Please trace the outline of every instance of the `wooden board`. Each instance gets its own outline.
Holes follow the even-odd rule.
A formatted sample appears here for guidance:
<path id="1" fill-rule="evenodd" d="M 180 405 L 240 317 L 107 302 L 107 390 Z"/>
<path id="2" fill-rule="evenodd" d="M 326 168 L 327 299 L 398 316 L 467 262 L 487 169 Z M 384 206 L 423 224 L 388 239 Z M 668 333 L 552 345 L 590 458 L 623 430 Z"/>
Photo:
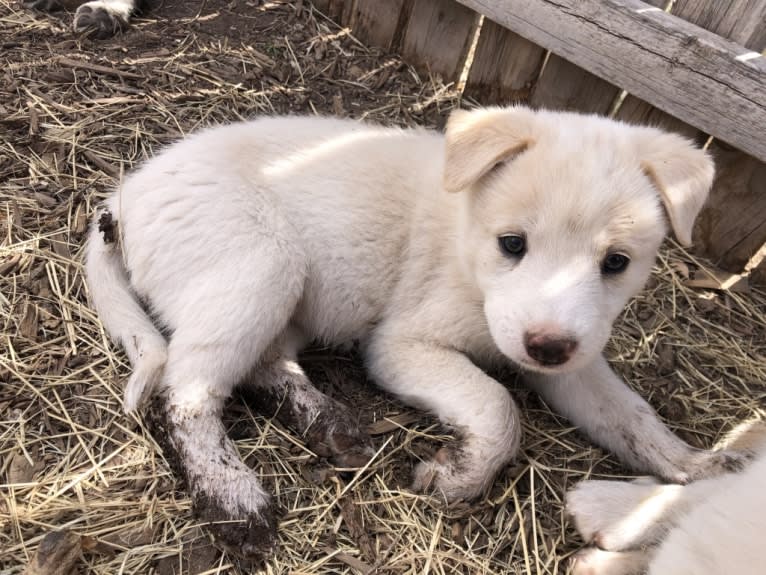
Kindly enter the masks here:
<path id="1" fill-rule="evenodd" d="M 551 54 L 539 82 L 535 88 L 531 102 L 533 106 L 541 108 L 571 110 L 604 115 L 610 113 L 615 103 L 622 93 L 622 89 L 590 73 L 555 54 Z M 659 5 L 666 0 L 651 0 L 652 5 Z"/>
<path id="2" fill-rule="evenodd" d="M 700 247 L 706 255 L 722 268 L 739 272 L 766 241 L 766 164 L 725 145 L 714 144 L 712 148 L 718 171 L 712 194 L 705 209 L 698 220 L 694 235 L 695 246 Z"/>
<path id="3" fill-rule="evenodd" d="M 730 271 L 739 272 L 766 243 L 766 164 L 722 144 L 715 143 L 711 149 L 716 161 L 717 176 L 707 206 L 701 214 L 695 227 L 695 242 L 703 248 L 704 253 L 721 267 Z M 724 36 L 728 37 L 755 51 L 766 49 L 766 0 L 678 0 L 672 10 L 682 17 Z M 753 273 L 753 282 L 764 281 L 764 273 Z"/>
<path id="4" fill-rule="evenodd" d="M 578 111 L 588 113 L 607 114 L 621 90 L 617 87 L 558 56 L 551 54 L 539 80 L 534 87 L 530 102 L 535 108 Z"/>
<path id="5" fill-rule="evenodd" d="M 475 12 L 452 0 L 415 0 L 403 40 L 401 51 L 403 59 L 415 67 L 422 73 L 439 74 L 445 82 L 458 81 L 470 45 L 478 16 Z"/>
<path id="6" fill-rule="evenodd" d="M 766 2 L 760 0 L 674 0 L 671 13 L 675 16 L 755 51 L 759 51 L 766 47 Z M 633 123 L 654 125 L 678 132 L 693 138 L 699 138 L 699 131 L 685 123 L 656 109 L 649 103 L 632 95 L 628 95 L 617 114 L 617 118 Z"/>
<path id="7" fill-rule="evenodd" d="M 481 29 L 474 57 L 463 94 L 484 105 L 505 104 L 515 102 L 529 102 L 532 88 L 540 72 L 546 54 L 546 50 L 486 18 Z"/>
<path id="8" fill-rule="evenodd" d="M 761 159 L 766 161 L 766 140 L 763 136 L 763 128 L 766 124 L 766 58 L 749 50 L 637 0 L 458 0 L 462 3 L 596 75 L 623 88 L 669 113 Z"/>
<path id="9" fill-rule="evenodd" d="M 675 0 L 672 10 L 672 14 L 676 15 L 703 28 L 749 48 L 759 51 L 766 47 L 766 2 L 759 0 Z"/>
<path id="10" fill-rule="evenodd" d="M 627 95 L 614 117 L 619 120 L 633 124 L 654 126 L 678 133 L 696 141 L 702 145 L 707 140 L 707 136 L 696 128 L 656 108 L 647 102 L 631 95 Z"/>
<path id="11" fill-rule="evenodd" d="M 622 93 L 622 89 L 596 76 L 556 55 L 552 54 L 535 89 L 531 103 L 536 107 L 555 109 L 574 110 L 605 115 L 610 113 L 617 100 Z M 648 0 L 654 6 L 664 6 L 665 0 Z"/>
<path id="12" fill-rule="evenodd" d="M 388 51 L 397 50 L 396 38 L 401 35 L 400 28 L 406 25 L 410 8 L 413 0 L 356 0 L 350 24 L 353 33 L 359 40 L 368 45 L 378 47 Z"/>
<path id="13" fill-rule="evenodd" d="M 354 2 L 354 0 L 312 0 L 314 7 L 337 23 L 343 25 L 347 25 L 350 19 Z"/>

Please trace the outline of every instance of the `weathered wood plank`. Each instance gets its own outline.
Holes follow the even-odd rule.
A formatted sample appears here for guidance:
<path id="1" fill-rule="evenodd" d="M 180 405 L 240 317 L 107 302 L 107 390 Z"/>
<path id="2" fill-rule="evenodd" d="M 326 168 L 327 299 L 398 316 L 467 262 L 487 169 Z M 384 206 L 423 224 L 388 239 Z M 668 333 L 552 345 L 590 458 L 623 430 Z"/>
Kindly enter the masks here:
<path id="1" fill-rule="evenodd" d="M 531 101 L 533 106 L 553 109 L 576 110 L 589 113 L 606 114 L 610 112 L 622 90 L 597 76 L 588 72 L 555 54 L 551 54 L 539 82 L 535 87 Z M 665 0 L 647 0 L 654 6 L 664 6 Z"/>
<path id="2" fill-rule="evenodd" d="M 458 0 L 462 3 L 596 75 L 623 88 L 669 113 L 761 159 L 766 161 L 766 139 L 763 134 L 766 123 L 766 58 L 638 0 L 497 0 Z"/>
<path id="3" fill-rule="evenodd" d="M 737 43 L 755 50 L 766 45 L 766 3 L 761 0 L 675 0 L 671 13 L 685 20 Z"/>
<path id="4" fill-rule="evenodd" d="M 766 243 L 766 164 L 722 144 L 716 142 L 711 149 L 716 160 L 717 175 L 707 206 L 698 218 L 694 236 L 696 242 L 703 247 L 705 255 L 716 261 L 719 266 L 730 271 L 739 272 Z M 766 49 L 766 0 L 680 0 L 673 6 L 673 13 L 711 31 L 734 40 L 755 51 Z M 756 272 L 751 278 L 755 281 L 762 279 Z"/>
<path id="5" fill-rule="evenodd" d="M 411 5 L 413 0 L 356 0 L 350 25 L 355 36 L 364 43 L 390 51 L 396 48 L 395 43 L 400 26 L 406 25 L 407 18 L 402 18 L 403 11 L 408 11 L 406 4 Z"/>
<path id="6" fill-rule="evenodd" d="M 761 51 L 766 44 L 766 0 L 674 0 L 671 13 L 675 16 L 726 38 L 754 51 Z M 675 131 L 693 138 L 699 138 L 702 132 L 678 119 L 657 109 L 647 102 L 632 95 L 627 95 L 615 118 L 633 123 L 653 125 Z M 661 6 L 654 0 L 653 4 Z"/>
<path id="7" fill-rule="evenodd" d="M 730 271 L 740 271 L 766 240 L 766 164 L 727 146 L 714 143 L 711 150 L 716 161 L 717 173 L 712 194 L 695 227 L 694 239 L 695 245 L 701 247 L 705 255 L 721 267 Z"/>
<path id="8" fill-rule="evenodd" d="M 321 12 L 326 13 L 328 9 L 330 0 L 312 0 L 312 3 L 315 8 Z"/>
<path id="9" fill-rule="evenodd" d="M 560 110 L 578 111 L 588 113 L 607 114 L 621 89 L 558 56 L 551 54 L 540 78 L 534 87 L 530 102 L 533 107 Z"/>
<path id="10" fill-rule="evenodd" d="M 347 25 L 351 17 L 354 0 L 313 0 L 312 2 L 315 8 L 323 13 L 338 24 Z"/>
<path id="11" fill-rule="evenodd" d="M 456 81 L 459 77 L 472 39 L 472 35 L 478 15 L 471 10 L 452 0 L 415 0 L 403 40 L 401 50 L 403 59 L 413 65 L 421 72 L 440 75 L 445 82 Z"/>
<path id="12" fill-rule="evenodd" d="M 484 105 L 505 104 L 516 102 L 528 102 L 533 87 L 539 74 L 546 54 L 546 50 L 488 19 L 484 20 L 473 61 L 465 86 L 464 95 L 474 99 Z"/>
<path id="13" fill-rule="evenodd" d="M 641 99 L 631 95 L 627 95 L 615 115 L 615 119 L 621 120 L 632 124 L 643 125 L 648 125 L 658 127 L 681 134 L 691 139 L 696 140 L 701 144 L 707 139 L 703 132 L 696 128 L 656 108 L 647 102 Z"/>

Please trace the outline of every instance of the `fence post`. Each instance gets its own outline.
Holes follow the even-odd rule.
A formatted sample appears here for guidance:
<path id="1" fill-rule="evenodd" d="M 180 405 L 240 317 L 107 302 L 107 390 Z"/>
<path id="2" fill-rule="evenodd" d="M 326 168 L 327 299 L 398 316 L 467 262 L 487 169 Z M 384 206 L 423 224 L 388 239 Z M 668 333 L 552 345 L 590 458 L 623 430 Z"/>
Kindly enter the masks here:
<path id="1" fill-rule="evenodd" d="M 485 105 L 504 104 L 515 102 L 527 102 L 542 67 L 546 53 L 545 49 L 529 41 L 485 17 L 463 95 L 469 97 Z"/>
<path id="2" fill-rule="evenodd" d="M 421 72 L 439 74 L 445 82 L 455 81 L 459 78 L 471 42 L 475 24 L 479 16 L 472 10 L 452 0 L 415 0 L 402 42 L 402 58 L 414 66 Z"/>

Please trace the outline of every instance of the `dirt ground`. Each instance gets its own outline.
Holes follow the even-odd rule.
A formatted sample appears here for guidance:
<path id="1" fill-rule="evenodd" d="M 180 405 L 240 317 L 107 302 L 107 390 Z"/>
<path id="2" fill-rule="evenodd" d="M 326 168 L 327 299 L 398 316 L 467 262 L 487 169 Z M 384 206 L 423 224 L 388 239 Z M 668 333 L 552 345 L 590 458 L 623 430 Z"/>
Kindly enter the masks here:
<path id="1" fill-rule="evenodd" d="M 0 573 L 21 573 L 47 533 L 65 528 L 77 535 L 72 549 L 79 573 L 251 573 L 253 568 L 216 549 L 193 517 L 188 499 L 141 419 L 121 412 L 122 383 L 130 370 L 122 353 L 110 344 L 88 303 L 80 257 L 89 214 L 122 174 L 167 143 L 201 126 L 275 113 L 320 113 L 365 118 L 389 124 L 441 127 L 450 109 L 460 104 L 460 93 L 432 78 L 420 78 L 398 58 L 368 50 L 302 1 L 167 0 L 115 39 L 96 41 L 71 35 L 71 14 L 35 14 L 8 0 L 0 0 L 0 318 Z M 226 418 L 243 458 L 257 469 L 281 506 L 280 552 L 264 569 L 269 573 L 566 573 L 568 557 L 582 546 L 563 513 L 563 493 L 581 478 L 629 475 L 611 456 L 596 448 L 508 374 L 500 374 L 523 409 L 525 434 L 518 462 L 504 470 L 484 500 L 445 506 L 436 498 L 417 495 L 406 489 L 413 464 L 452 438 L 427 415 L 407 408 L 373 389 L 353 352 L 312 350 L 301 360 L 324 391 L 355 406 L 373 435 L 378 453 L 370 466 L 356 473 L 343 472 L 309 451 L 300 439 L 243 398 L 232 399 Z M 649 400 L 677 433 L 695 445 L 709 447 L 738 421 L 763 413 L 766 395 L 766 294 L 752 287 L 742 292 L 715 290 L 706 265 L 678 247 L 666 247 L 646 291 L 630 304 L 607 351 L 616 368 Z"/>

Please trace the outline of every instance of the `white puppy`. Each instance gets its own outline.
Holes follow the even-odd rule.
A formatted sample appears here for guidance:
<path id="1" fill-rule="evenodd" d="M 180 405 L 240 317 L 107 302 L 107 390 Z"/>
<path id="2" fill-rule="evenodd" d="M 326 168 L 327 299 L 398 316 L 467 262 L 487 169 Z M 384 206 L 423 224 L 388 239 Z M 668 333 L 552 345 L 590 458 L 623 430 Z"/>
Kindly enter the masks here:
<path id="1" fill-rule="evenodd" d="M 573 515 L 576 527 L 584 538 L 597 544 L 598 548 L 590 548 L 577 555 L 573 571 L 577 575 L 716 575 L 724 574 L 758 575 L 763 573 L 763 535 L 766 531 L 766 492 L 763 487 L 766 477 L 766 425 L 761 423 L 738 431 L 735 442 L 728 444 L 728 448 L 758 453 L 756 459 L 741 474 L 732 473 L 698 481 L 689 485 L 660 485 L 650 480 L 639 480 L 635 482 L 587 481 L 581 483 L 568 494 L 568 509 Z"/>
<path id="2" fill-rule="evenodd" d="M 313 388 L 295 361 L 297 351 L 310 340 L 331 345 L 361 340 L 368 369 L 379 385 L 408 403 L 433 412 L 459 432 L 462 445 L 416 467 L 415 488 L 431 487 L 450 499 L 478 497 L 517 451 L 521 431 L 516 407 L 506 388 L 478 368 L 509 361 L 528 372 L 528 382 L 575 424 L 630 465 L 678 483 L 718 472 L 726 455 L 695 450 L 673 435 L 659 420 L 649 405 L 614 375 L 601 354 L 615 317 L 647 278 L 669 220 L 679 241 L 689 243 L 693 222 L 710 188 L 714 167 L 706 154 L 681 137 L 592 116 L 494 108 L 452 114 L 444 135 L 430 131 L 390 129 L 332 118 L 269 118 L 207 130 L 172 146 L 127 178 L 109 199 L 87 246 L 87 270 L 92 298 L 109 333 L 125 347 L 135 371 L 126 388 L 126 409 L 134 409 L 159 384 L 166 395 L 172 438 L 199 511 L 209 519 L 248 519 L 251 530 L 218 529 L 218 536 L 235 551 L 250 556 L 269 552 L 273 543 L 269 498 L 252 471 L 241 463 L 219 420 L 222 404 L 237 384 L 247 380 L 285 404 L 284 418 L 324 451 L 356 460 L 368 450 L 365 438 L 342 407 Z M 149 315 L 171 335 L 162 336 Z"/>

